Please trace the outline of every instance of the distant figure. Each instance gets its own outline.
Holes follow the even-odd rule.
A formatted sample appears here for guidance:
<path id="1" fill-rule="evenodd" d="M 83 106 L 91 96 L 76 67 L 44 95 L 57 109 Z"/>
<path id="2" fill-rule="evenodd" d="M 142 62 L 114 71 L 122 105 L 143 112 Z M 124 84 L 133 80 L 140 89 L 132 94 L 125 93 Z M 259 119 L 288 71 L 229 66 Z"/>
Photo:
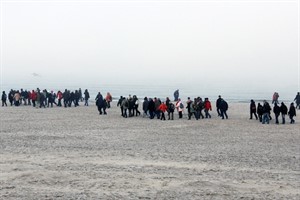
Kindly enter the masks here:
<path id="1" fill-rule="evenodd" d="M 31 97 L 31 92 L 29 91 L 27 91 L 27 95 L 28 105 L 31 105 L 31 102 L 32 98 L 31 100 L 32 95 Z"/>
<path id="2" fill-rule="evenodd" d="M 276 92 L 274 92 L 272 100 L 272 104 L 276 103 L 279 104 L 278 100 L 279 96 L 280 95 Z"/>
<path id="3" fill-rule="evenodd" d="M 179 89 L 177 89 L 176 91 L 175 89 L 174 96 L 174 101 L 178 101 L 179 95 Z"/>
<path id="4" fill-rule="evenodd" d="M 81 88 L 79 88 L 78 92 L 78 96 L 80 97 L 78 97 L 81 102 L 83 101 L 83 97 Z"/>
<path id="5" fill-rule="evenodd" d="M 17 90 L 14 95 L 14 102 L 15 106 L 19 106 L 20 105 L 20 101 L 21 97 L 20 92 Z"/>
<path id="6" fill-rule="evenodd" d="M 188 99 L 186 103 L 187 104 L 186 108 L 188 112 L 188 120 L 190 120 L 192 115 L 193 115 L 194 109 L 192 107 L 193 102 L 190 98 L 189 96 Z"/>
<path id="7" fill-rule="evenodd" d="M 168 120 L 174 120 L 174 116 L 175 106 L 172 102 L 169 102 L 168 107 Z"/>
<path id="8" fill-rule="evenodd" d="M 52 108 L 54 103 L 57 107 L 57 103 L 55 102 L 56 96 L 56 95 L 52 90 L 51 93 L 48 94 L 48 106 L 46 107 L 49 107 L 51 105 Z"/>
<path id="9" fill-rule="evenodd" d="M 166 100 L 165 103 L 167 107 L 168 118 L 170 118 L 169 105 L 170 104 L 170 100 L 169 97 L 166 97 Z M 169 119 L 168 120 L 169 120 Z"/>
<path id="10" fill-rule="evenodd" d="M 278 106 L 276 102 L 274 105 L 273 111 L 275 115 L 275 123 L 278 124 L 279 124 L 278 118 L 280 114 L 280 110 L 281 111 L 279 106 Z"/>
<path id="11" fill-rule="evenodd" d="M 285 117 L 287 114 L 288 110 L 286 105 L 282 102 L 281 105 L 280 109 L 282 117 L 282 124 L 285 124 Z"/>
<path id="12" fill-rule="evenodd" d="M 178 98 L 178 101 L 177 101 L 175 106 L 177 110 L 179 115 L 179 119 L 181 119 L 183 116 L 182 112 L 183 113 L 184 106 L 183 103 L 182 103 L 180 98 Z"/>
<path id="13" fill-rule="evenodd" d="M 123 109 L 123 117 L 127 118 L 128 116 L 127 115 L 127 111 L 129 107 L 129 100 L 124 97 L 123 98 L 121 105 L 121 109 Z"/>
<path id="14" fill-rule="evenodd" d="M 300 92 L 298 92 L 294 100 L 296 103 L 296 108 L 300 109 Z"/>
<path id="15" fill-rule="evenodd" d="M 144 97 L 143 106 L 143 117 L 146 117 L 144 116 L 148 117 L 148 108 L 149 102 L 147 97 Z"/>
<path id="16" fill-rule="evenodd" d="M 4 105 L 7 106 L 6 100 L 7 102 L 7 96 L 4 90 L 1 97 L 2 104 L 2 108 Z"/>
<path id="17" fill-rule="evenodd" d="M 129 117 L 135 116 L 134 115 L 134 101 L 131 95 L 129 95 L 128 100 L 128 109 Z"/>
<path id="18" fill-rule="evenodd" d="M 224 118 L 224 114 L 227 120 L 228 118 L 227 112 L 228 108 L 228 103 L 223 99 L 221 99 L 220 105 L 220 109 L 221 113 L 220 113 L 223 120 Z"/>
<path id="19" fill-rule="evenodd" d="M 221 95 L 219 95 L 217 100 L 216 103 L 217 112 L 219 117 L 221 117 L 220 107 L 221 99 L 222 101 Z"/>
<path id="20" fill-rule="evenodd" d="M 107 108 L 110 108 L 111 107 L 110 103 L 112 102 L 112 96 L 108 91 L 105 99 L 107 103 Z"/>
<path id="21" fill-rule="evenodd" d="M 139 100 L 136 95 L 133 95 L 134 107 L 134 111 L 136 116 L 140 115 L 140 111 L 138 110 L 139 104 Z"/>
<path id="22" fill-rule="evenodd" d="M 262 108 L 263 115 L 262 120 L 262 124 L 266 124 L 265 123 L 269 124 L 270 118 L 270 114 L 271 108 L 268 102 L 264 100 L 263 109 Z"/>
<path id="23" fill-rule="evenodd" d="M 88 106 L 88 101 L 90 97 L 89 93 L 87 89 L 85 89 L 84 96 L 85 103 L 84 106 Z"/>
<path id="24" fill-rule="evenodd" d="M 291 124 L 295 123 L 295 119 L 294 121 L 293 117 L 296 116 L 296 110 L 294 106 L 294 103 L 291 103 L 290 105 L 289 112 L 288 113 L 291 120 L 290 124 L 291 122 Z"/>
<path id="25" fill-rule="evenodd" d="M 78 90 L 75 90 L 74 97 L 74 103 L 75 107 L 79 106 L 80 96 L 80 94 Z"/>
<path id="26" fill-rule="evenodd" d="M 210 116 L 209 111 L 213 110 L 212 109 L 211 103 L 208 98 L 205 98 L 204 105 L 204 110 L 206 119 L 207 118 L 211 118 L 211 114 Z"/>
<path id="27" fill-rule="evenodd" d="M 10 106 L 13 106 L 14 100 L 14 94 L 15 92 L 11 89 L 8 95 L 9 103 L 10 101 Z"/>
<path id="28" fill-rule="evenodd" d="M 154 99 L 155 107 L 155 114 L 158 120 L 159 118 L 160 120 L 160 115 L 161 111 L 160 111 L 159 107 L 161 104 L 161 103 L 160 99 L 155 97 Z"/>
<path id="29" fill-rule="evenodd" d="M 164 103 L 166 102 L 162 102 L 159 107 L 160 113 L 161 111 L 161 115 L 160 119 L 162 120 L 166 120 L 165 116 L 165 112 L 166 112 L 168 108 L 166 104 Z"/>
<path id="30" fill-rule="evenodd" d="M 66 88 L 64 92 L 63 93 L 64 105 L 65 109 L 67 107 L 69 103 L 68 104 L 70 97 L 70 93 Z"/>
<path id="31" fill-rule="evenodd" d="M 254 118 L 253 117 L 253 113 L 257 121 L 258 118 L 256 112 L 256 105 L 254 100 L 252 99 L 251 98 L 250 109 L 250 119 Z"/>
<path id="32" fill-rule="evenodd" d="M 46 108 L 45 102 L 46 98 L 45 94 L 42 92 L 39 93 L 39 98 L 40 106 L 38 107 L 42 108 L 42 107 Z"/>
<path id="33" fill-rule="evenodd" d="M 102 112 L 105 116 L 107 114 L 106 111 L 106 102 L 103 98 L 102 94 L 99 92 L 98 95 L 97 94 L 95 101 L 96 99 L 96 104 L 98 108 L 99 114 L 102 115 Z M 103 112 L 102 111 L 103 109 Z"/>
<path id="34" fill-rule="evenodd" d="M 63 94 L 60 90 L 57 92 L 57 96 L 56 94 L 58 101 L 57 106 L 61 107 L 62 105 L 61 100 L 62 102 Z"/>
<path id="35" fill-rule="evenodd" d="M 150 114 L 150 119 L 153 119 L 155 114 L 155 103 L 152 98 L 149 98 L 148 106 L 149 116 Z"/>
<path id="36" fill-rule="evenodd" d="M 31 93 L 31 98 L 33 107 L 36 107 L 37 95 L 37 91 L 36 93 L 33 89 Z"/>
<path id="37" fill-rule="evenodd" d="M 201 97 L 197 97 L 195 101 L 196 101 L 196 104 L 195 109 L 197 117 L 196 119 L 200 119 L 200 116 L 203 120 L 204 118 L 204 114 L 203 116 L 202 111 L 204 108 L 204 103 Z"/>
<path id="38" fill-rule="evenodd" d="M 120 107 L 121 111 L 121 116 L 124 116 L 122 103 L 124 99 L 123 96 L 120 96 L 119 101 L 118 99 L 117 107 L 121 106 Z"/>
<path id="39" fill-rule="evenodd" d="M 257 112 L 259 119 L 259 121 L 262 122 L 263 111 L 263 107 L 259 102 L 257 108 Z"/>

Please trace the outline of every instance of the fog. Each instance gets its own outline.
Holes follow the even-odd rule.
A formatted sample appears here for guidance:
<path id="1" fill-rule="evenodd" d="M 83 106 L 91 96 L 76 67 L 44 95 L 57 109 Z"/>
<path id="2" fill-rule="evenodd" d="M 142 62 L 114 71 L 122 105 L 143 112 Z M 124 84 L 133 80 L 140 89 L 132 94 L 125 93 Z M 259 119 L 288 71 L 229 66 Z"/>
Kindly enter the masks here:
<path id="1" fill-rule="evenodd" d="M 220 2 L 216 1 L 124 1 L 87 1 L 83 2 L 67 1 L 38 1 L 1 1 L 1 31 L 2 35 L 1 46 L 1 85 L 6 87 L 18 85 L 80 85 L 127 84 L 199 86 L 208 90 L 212 88 L 233 88 L 241 90 L 261 91 L 266 90 L 271 91 L 290 90 L 294 95 L 299 88 L 298 46 L 299 42 L 298 1 L 241 1 L 237 0 Z"/>

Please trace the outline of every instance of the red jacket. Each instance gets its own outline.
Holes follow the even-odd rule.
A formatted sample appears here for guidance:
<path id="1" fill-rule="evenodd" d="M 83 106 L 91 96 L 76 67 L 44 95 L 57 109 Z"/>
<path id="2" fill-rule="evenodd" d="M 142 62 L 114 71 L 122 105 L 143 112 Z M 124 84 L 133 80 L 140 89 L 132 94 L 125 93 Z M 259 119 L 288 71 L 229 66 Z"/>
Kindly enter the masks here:
<path id="1" fill-rule="evenodd" d="M 59 91 L 57 94 L 57 97 L 59 100 L 63 98 L 63 96 L 62 92 Z"/>
<path id="2" fill-rule="evenodd" d="M 37 93 L 33 91 L 31 93 L 31 99 L 35 101 L 37 98 Z"/>
<path id="3" fill-rule="evenodd" d="M 164 103 L 163 103 L 159 106 L 159 110 L 162 112 L 166 112 L 167 110 L 167 105 Z"/>
<path id="4" fill-rule="evenodd" d="M 205 110 L 212 110 L 211 104 L 210 101 L 206 101 L 205 100 L 204 105 Z"/>

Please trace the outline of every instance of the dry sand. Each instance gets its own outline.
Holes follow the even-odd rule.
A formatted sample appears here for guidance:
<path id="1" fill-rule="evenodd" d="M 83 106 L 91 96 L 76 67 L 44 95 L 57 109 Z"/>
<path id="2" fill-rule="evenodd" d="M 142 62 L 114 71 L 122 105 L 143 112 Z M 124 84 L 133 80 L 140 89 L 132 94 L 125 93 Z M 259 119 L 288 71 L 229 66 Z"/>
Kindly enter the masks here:
<path id="1" fill-rule="evenodd" d="M 230 118 L 226 120 L 222 120 L 216 116 L 216 112 L 212 111 L 212 119 L 196 120 L 179 119 L 176 113 L 174 121 L 161 121 L 156 119 L 152 120 L 140 117 L 128 118 L 121 118 L 119 110 L 114 103 L 107 116 L 99 116 L 95 106 L 85 107 L 35 109 L 31 107 L 8 107 L 0 108 L 1 115 L 0 154 L 0 199 L 7 199 L 300 199 L 300 117 L 296 116 L 296 124 L 275 125 L 273 119 L 270 125 L 263 125 L 255 120 L 249 120 L 248 104 L 231 103 L 228 114 Z"/>

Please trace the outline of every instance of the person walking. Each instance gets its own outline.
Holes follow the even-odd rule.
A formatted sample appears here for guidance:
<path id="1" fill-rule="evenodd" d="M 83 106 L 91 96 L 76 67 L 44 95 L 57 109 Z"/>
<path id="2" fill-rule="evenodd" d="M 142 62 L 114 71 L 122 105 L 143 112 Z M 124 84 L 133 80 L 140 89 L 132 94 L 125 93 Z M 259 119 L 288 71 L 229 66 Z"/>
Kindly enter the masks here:
<path id="1" fill-rule="evenodd" d="M 165 116 L 165 112 L 166 112 L 168 108 L 166 104 L 164 103 L 166 102 L 162 102 L 159 107 L 160 113 L 161 111 L 161 115 L 160 119 L 162 120 L 166 120 Z"/>
<path id="2" fill-rule="evenodd" d="M 187 104 L 186 108 L 188 112 L 188 120 L 190 120 L 193 113 L 192 114 L 192 110 L 193 112 L 192 107 L 193 102 L 190 98 L 189 96 L 188 99 L 186 103 Z"/>
<path id="3" fill-rule="evenodd" d="M 274 92 L 272 99 L 272 104 L 276 103 L 279 104 L 278 100 L 279 96 L 280 95 L 276 92 Z"/>
<path id="4" fill-rule="evenodd" d="M 263 111 L 263 107 L 259 102 L 257 108 L 257 112 L 259 119 L 259 121 L 262 122 Z"/>
<path id="5" fill-rule="evenodd" d="M 4 90 L 1 97 L 2 104 L 2 108 L 4 105 L 7 106 L 6 100 L 7 102 L 7 96 Z"/>
<path id="6" fill-rule="evenodd" d="M 222 98 L 219 106 L 221 107 L 219 107 L 220 109 L 221 114 L 220 112 L 222 118 L 223 120 L 225 115 L 226 119 L 228 119 L 227 111 L 228 109 L 228 103 L 223 99 Z"/>
<path id="7" fill-rule="evenodd" d="M 275 123 L 278 124 L 279 124 L 278 118 L 280 114 L 280 108 L 277 104 L 276 102 L 274 105 L 273 111 L 275 115 Z"/>
<path id="8" fill-rule="evenodd" d="M 289 112 L 288 113 L 291 120 L 290 124 L 291 122 L 291 124 L 295 123 L 295 119 L 294 121 L 293 117 L 296 116 L 296 110 L 294 104 L 295 103 L 291 103 L 290 105 Z"/>
<path id="9" fill-rule="evenodd" d="M 181 119 L 183 116 L 182 112 L 183 113 L 184 106 L 183 103 L 182 103 L 180 98 L 178 98 L 178 101 L 177 101 L 175 106 L 177 110 L 179 115 L 179 119 Z"/>
<path id="10" fill-rule="evenodd" d="M 250 105 L 250 119 L 254 118 L 253 117 L 253 113 L 257 121 L 258 119 L 256 112 L 256 105 L 254 100 L 252 99 L 251 98 Z"/>
<path id="11" fill-rule="evenodd" d="M 121 110 L 123 113 L 123 117 L 126 118 L 128 117 L 127 112 L 127 111 L 129 107 L 129 100 L 124 97 L 123 98 L 122 102 L 120 106 L 121 106 Z"/>
<path id="12" fill-rule="evenodd" d="M 31 98 L 33 107 L 36 107 L 37 95 L 37 94 L 33 89 L 31 93 Z"/>
<path id="13" fill-rule="evenodd" d="M 168 120 L 174 120 L 174 116 L 175 106 L 172 102 L 169 102 L 168 107 Z"/>
<path id="14" fill-rule="evenodd" d="M 104 114 L 104 115 L 108 114 L 106 112 L 106 102 L 103 98 L 102 94 L 99 92 L 95 100 L 96 100 L 96 104 L 98 108 L 99 113 L 100 115 Z M 103 109 L 103 113 L 102 111 Z"/>
<path id="15" fill-rule="evenodd" d="M 149 116 L 150 114 L 150 119 L 153 119 L 155 115 L 155 103 L 152 98 L 149 98 L 148 106 Z"/>
<path id="16" fill-rule="evenodd" d="M 147 97 L 144 97 L 143 106 L 143 117 L 148 117 L 148 108 L 149 102 Z"/>
<path id="17" fill-rule="evenodd" d="M 282 102 L 280 107 L 280 111 L 282 116 L 282 124 L 285 124 L 285 116 L 287 115 L 288 109 L 286 105 Z"/>
<path id="18" fill-rule="evenodd" d="M 20 105 L 21 95 L 19 91 L 17 90 L 15 94 L 14 95 L 14 102 L 15 106 L 19 106 Z"/>
<path id="19" fill-rule="evenodd" d="M 216 102 L 216 106 L 217 112 L 219 117 L 221 117 L 220 105 L 221 101 L 222 100 L 221 95 L 219 95 L 217 101 Z"/>
<path id="20" fill-rule="evenodd" d="M 85 102 L 84 106 L 88 106 L 88 101 L 90 97 L 89 93 L 87 89 L 85 89 L 84 96 L 84 100 Z"/>
<path id="21" fill-rule="evenodd" d="M 117 107 L 121 106 L 120 107 L 121 111 L 121 116 L 124 116 L 122 103 L 124 99 L 123 96 L 120 96 L 119 101 L 118 99 Z"/>
<path id="22" fill-rule="evenodd" d="M 133 95 L 134 107 L 133 108 L 136 116 L 140 115 L 140 111 L 138 110 L 139 104 L 139 100 L 136 95 Z"/>
<path id="23" fill-rule="evenodd" d="M 296 103 L 296 110 L 297 108 L 300 109 L 300 92 L 298 92 L 294 100 Z"/>
<path id="24" fill-rule="evenodd" d="M 63 98 L 63 94 L 60 90 L 57 92 L 57 96 L 56 94 L 58 101 L 57 106 L 60 107 L 62 106 L 62 103 L 61 102 Z"/>
<path id="25" fill-rule="evenodd" d="M 265 123 L 269 124 L 270 118 L 270 114 L 271 108 L 268 102 L 264 100 L 264 102 L 262 110 L 263 115 L 262 120 L 262 124 L 266 124 Z"/>
<path id="26" fill-rule="evenodd" d="M 212 108 L 211 103 L 208 98 L 205 98 L 204 105 L 204 110 L 206 119 L 207 118 L 211 118 L 211 116 L 209 112 L 210 111 L 212 111 Z"/>
<path id="27" fill-rule="evenodd" d="M 107 108 L 110 108 L 111 107 L 110 103 L 112 102 L 112 96 L 109 91 L 108 93 L 107 91 L 107 94 L 105 98 L 105 99 L 107 103 Z"/>

